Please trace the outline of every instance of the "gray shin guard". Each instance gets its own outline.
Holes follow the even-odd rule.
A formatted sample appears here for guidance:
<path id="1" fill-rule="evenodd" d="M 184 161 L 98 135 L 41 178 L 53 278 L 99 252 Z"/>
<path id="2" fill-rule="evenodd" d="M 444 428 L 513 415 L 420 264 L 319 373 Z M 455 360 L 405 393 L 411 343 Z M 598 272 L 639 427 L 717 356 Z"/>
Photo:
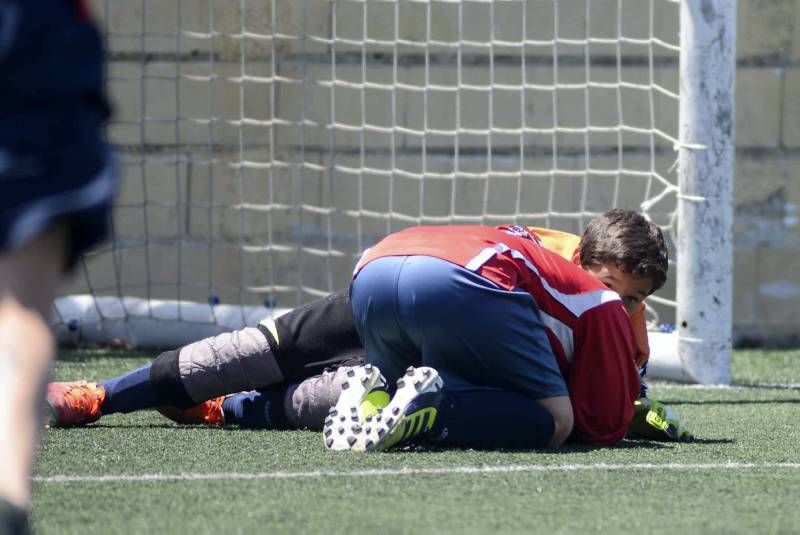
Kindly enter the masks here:
<path id="1" fill-rule="evenodd" d="M 150 379 L 157 394 L 166 403 L 184 407 L 223 395 L 269 386 L 283 381 L 284 377 L 271 351 L 266 337 L 258 328 L 248 327 L 241 330 L 225 333 L 189 344 L 177 350 L 163 353 L 153 362 Z"/>
<path id="2" fill-rule="evenodd" d="M 285 400 L 285 413 L 291 428 L 305 428 L 315 430 L 321 430 L 325 419 L 331 407 L 335 405 L 342 390 L 342 385 L 346 382 L 347 372 L 353 368 L 349 366 L 343 366 L 333 371 L 326 371 L 319 375 L 309 378 L 298 384 L 295 388 L 288 391 Z"/>
<path id="3" fill-rule="evenodd" d="M 198 401 L 202 401 L 222 395 L 269 386 L 284 381 L 283 375 L 271 351 L 266 337 L 258 328 L 248 327 L 243 329 L 208 338 L 183 347 L 178 354 L 178 369 L 185 389 L 189 396 Z"/>

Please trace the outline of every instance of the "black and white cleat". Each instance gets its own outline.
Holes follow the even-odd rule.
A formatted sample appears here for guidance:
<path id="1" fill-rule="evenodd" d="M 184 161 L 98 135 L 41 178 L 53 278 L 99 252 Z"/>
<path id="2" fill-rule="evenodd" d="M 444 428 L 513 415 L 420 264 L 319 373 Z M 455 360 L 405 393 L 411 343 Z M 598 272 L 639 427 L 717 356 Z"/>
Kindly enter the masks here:
<path id="1" fill-rule="evenodd" d="M 431 428 L 435 420 L 443 386 L 443 381 L 435 369 L 427 367 L 410 367 L 404 377 L 398 380 L 396 393 L 387 406 L 378 412 L 373 424 L 366 428 L 357 446 L 361 451 L 382 451 L 408 443 Z"/>

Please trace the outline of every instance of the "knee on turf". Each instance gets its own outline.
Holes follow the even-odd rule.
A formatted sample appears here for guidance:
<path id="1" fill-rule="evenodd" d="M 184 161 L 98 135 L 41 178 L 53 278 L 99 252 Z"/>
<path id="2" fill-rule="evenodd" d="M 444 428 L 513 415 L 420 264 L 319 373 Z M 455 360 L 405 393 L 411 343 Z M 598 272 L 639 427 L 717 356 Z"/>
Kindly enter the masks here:
<path id="1" fill-rule="evenodd" d="M 574 418 L 571 403 L 568 396 L 559 396 L 538 400 L 538 403 L 542 405 L 552 415 L 554 422 L 554 430 L 551 438 L 547 445 L 548 448 L 556 448 L 562 445 L 570 435 L 572 431 L 574 423 Z"/>

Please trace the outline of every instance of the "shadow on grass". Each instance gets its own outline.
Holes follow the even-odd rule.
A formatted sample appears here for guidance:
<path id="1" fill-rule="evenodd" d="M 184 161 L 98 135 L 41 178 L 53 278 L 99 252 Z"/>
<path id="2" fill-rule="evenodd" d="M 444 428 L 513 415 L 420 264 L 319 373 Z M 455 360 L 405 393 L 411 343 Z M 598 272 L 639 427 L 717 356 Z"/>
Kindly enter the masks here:
<path id="1" fill-rule="evenodd" d="M 586 453 L 609 448 L 617 450 L 624 449 L 634 449 L 638 450 L 651 449 L 662 449 L 669 448 L 674 444 L 664 442 L 649 440 L 639 440 L 625 439 L 612 447 L 602 447 L 580 444 L 567 444 L 558 450 L 554 450 L 548 453 Z"/>
<path id="2" fill-rule="evenodd" d="M 708 439 L 696 437 L 687 443 L 692 444 L 734 444 L 737 442 L 733 439 L 725 439 L 727 438 L 719 439 Z"/>
<path id="3" fill-rule="evenodd" d="M 250 428 L 233 425 L 228 425 L 220 427 L 198 424 L 179 424 L 166 420 L 162 423 L 152 423 L 148 422 L 134 423 L 107 423 L 105 422 L 82 426 L 77 426 L 69 428 L 53 428 L 53 429 L 85 430 L 83 431 L 98 430 L 148 429 L 167 429 L 181 431 L 211 430 L 218 432 L 298 432 L 302 432 L 321 433 L 321 430 L 295 429 Z"/>
<path id="4" fill-rule="evenodd" d="M 774 390 L 800 390 L 800 384 L 796 383 L 764 383 L 741 381 L 743 382 L 733 382 L 730 386 L 742 389 Z"/>
<path id="5" fill-rule="evenodd" d="M 603 449 L 628 450 L 651 450 L 670 449 L 677 445 L 685 445 L 731 444 L 735 443 L 735 439 L 723 438 L 712 438 L 714 439 L 694 437 L 692 440 L 679 442 L 675 441 L 662 441 L 646 439 L 635 439 L 627 438 L 614 446 L 608 447 L 601 447 L 579 444 L 569 444 L 557 450 L 548 450 L 547 453 L 587 453 Z"/>
<path id="6" fill-rule="evenodd" d="M 565 455 L 580 453 L 589 453 L 603 449 L 624 450 L 660 450 L 671 449 L 678 445 L 703 445 L 734 444 L 736 440 L 727 438 L 704 438 L 696 437 L 686 442 L 657 441 L 646 439 L 625 439 L 616 445 L 609 447 L 600 447 L 573 443 L 567 444 L 558 449 L 534 449 L 466 448 L 433 444 L 417 444 L 381 452 L 382 455 L 389 455 L 406 454 L 410 452 L 419 453 L 435 453 L 453 451 L 464 451 L 468 450 L 488 452 L 525 453 L 560 454 Z M 195 432 L 200 429 L 211 429 L 218 432 L 245 432 L 282 431 L 297 432 L 298 430 L 280 430 L 247 428 L 235 426 L 228 426 L 216 428 L 203 425 L 183 424 L 176 424 L 169 422 L 162 423 L 130 424 L 123 423 L 113 424 L 100 424 L 71 428 L 69 432 L 79 432 L 88 433 L 112 430 L 125 430 L 166 429 L 179 433 Z M 319 431 L 299 430 L 304 432 L 316 433 Z"/>
<path id="7" fill-rule="evenodd" d="M 69 432 L 89 432 L 105 430 L 112 430 L 135 429 L 141 430 L 146 429 L 167 429 L 184 431 L 202 429 L 209 429 L 209 426 L 199 425 L 183 425 L 173 424 L 169 422 L 163 423 L 142 423 L 138 424 L 130 423 L 124 423 L 110 424 L 104 423 L 82 426 L 78 426 L 66 428 L 51 428 L 54 430 L 69 430 Z"/>
<path id="8" fill-rule="evenodd" d="M 663 442 L 648 440 L 634 440 L 626 439 L 613 447 L 602 447 L 571 443 L 556 449 L 536 449 L 532 448 L 510 449 L 488 448 L 465 448 L 453 446 L 444 446 L 433 444 L 424 444 L 409 446 L 399 449 L 382 452 L 382 454 L 398 454 L 412 452 L 433 452 L 466 450 L 490 452 L 497 451 L 511 453 L 528 453 L 561 454 L 587 453 L 605 449 L 635 449 L 642 450 L 649 449 L 656 450 L 672 448 L 677 443 Z M 726 438 L 718 441 L 694 441 L 702 443 L 730 443 Z"/>
<path id="9" fill-rule="evenodd" d="M 762 404 L 800 404 L 800 398 L 794 399 L 783 399 L 769 399 L 747 400 L 685 400 L 671 399 L 659 400 L 666 405 L 739 405 Z"/>
<path id="10" fill-rule="evenodd" d="M 137 358 L 154 358 L 160 353 L 157 351 L 153 352 L 138 350 L 127 350 L 99 348 L 93 349 L 83 349 L 79 350 L 71 349 L 59 349 L 55 362 L 87 362 L 98 359 L 118 359 L 120 360 Z"/>
<path id="11" fill-rule="evenodd" d="M 611 448 L 617 450 L 651 450 L 670 449 L 677 445 L 687 445 L 734 444 L 736 440 L 727 438 L 712 438 L 714 439 L 694 437 L 692 440 L 679 442 L 675 441 L 660 441 L 645 439 L 626 439 Z M 570 444 L 558 450 L 548 451 L 548 453 L 586 453 L 608 448 L 604 448 L 578 444 Z"/>

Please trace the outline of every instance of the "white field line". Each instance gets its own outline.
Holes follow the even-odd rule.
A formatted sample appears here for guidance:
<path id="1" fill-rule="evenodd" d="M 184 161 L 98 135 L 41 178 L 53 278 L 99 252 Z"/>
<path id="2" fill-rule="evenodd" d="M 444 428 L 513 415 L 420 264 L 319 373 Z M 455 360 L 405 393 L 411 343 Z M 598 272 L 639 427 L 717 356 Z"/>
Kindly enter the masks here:
<path id="1" fill-rule="evenodd" d="M 331 471 L 325 470 L 289 472 L 283 471 L 256 473 L 224 473 L 132 474 L 102 475 L 58 475 L 33 477 L 35 483 L 95 483 L 140 482 L 254 480 L 300 479 L 370 477 L 384 477 L 426 475 L 458 475 L 551 472 L 598 471 L 618 471 L 683 470 L 688 471 L 770 469 L 800 469 L 800 462 L 766 463 L 753 463 L 728 462 L 724 463 L 689 463 L 685 464 L 669 463 L 608 464 L 604 463 L 592 464 L 516 465 L 478 466 L 459 466 L 435 468 L 374 469 L 347 471 Z"/>

